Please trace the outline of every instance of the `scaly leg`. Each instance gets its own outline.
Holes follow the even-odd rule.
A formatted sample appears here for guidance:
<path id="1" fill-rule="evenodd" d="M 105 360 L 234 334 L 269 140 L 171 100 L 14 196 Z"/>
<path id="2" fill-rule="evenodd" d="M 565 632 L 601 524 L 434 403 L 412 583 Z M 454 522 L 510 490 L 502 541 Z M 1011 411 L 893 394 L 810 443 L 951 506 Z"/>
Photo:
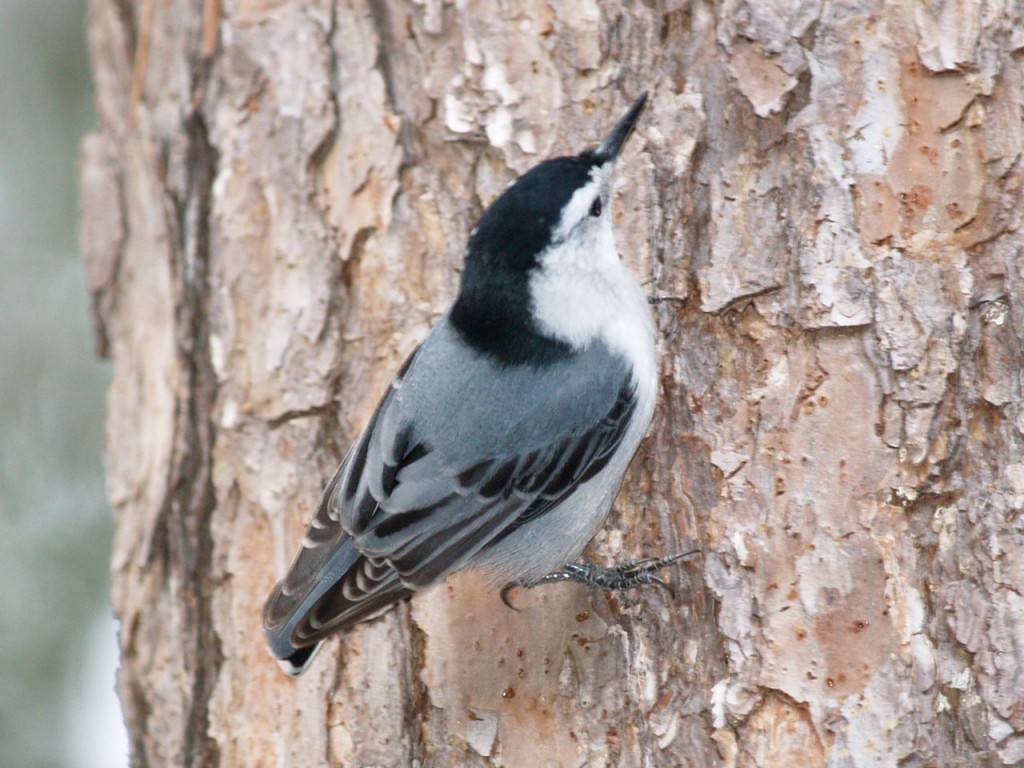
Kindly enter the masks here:
<path id="1" fill-rule="evenodd" d="M 503 587 L 500 594 L 503 602 L 510 608 L 517 610 L 509 601 L 508 596 L 511 590 L 518 587 L 530 589 L 539 585 L 567 581 L 574 581 L 590 587 L 612 590 L 623 590 L 649 584 L 655 584 L 668 588 L 664 581 L 656 575 L 657 572 L 685 558 L 699 553 L 699 550 L 692 550 L 661 559 L 649 557 L 638 559 L 610 567 L 603 567 L 590 563 L 569 563 L 562 570 L 554 572 L 537 580 L 526 583 L 519 581 L 510 582 Z"/>

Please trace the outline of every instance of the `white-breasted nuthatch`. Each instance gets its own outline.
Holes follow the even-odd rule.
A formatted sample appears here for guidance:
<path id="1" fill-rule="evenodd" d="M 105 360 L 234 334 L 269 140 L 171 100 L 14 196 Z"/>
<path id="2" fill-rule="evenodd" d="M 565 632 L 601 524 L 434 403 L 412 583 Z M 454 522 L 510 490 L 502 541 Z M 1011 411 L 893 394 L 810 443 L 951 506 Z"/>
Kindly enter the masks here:
<path id="1" fill-rule="evenodd" d="M 598 148 L 544 162 L 522 175 L 485 211 L 469 238 L 459 292 L 454 304 L 405 362 L 367 425 L 324 491 L 314 520 L 289 571 L 267 601 L 262 620 L 270 649 L 290 674 L 302 672 L 325 637 L 378 614 L 401 599 L 467 566 L 485 569 L 497 583 L 527 586 L 566 578 L 615 589 L 659 581 L 653 572 L 678 558 L 647 560 L 609 569 L 573 562 L 606 519 L 629 463 L 650 423 L 656 396 L 656 367 L 653 323 L 645 294 L 617 253 L 610 214 L 614 165 L 648 99 L 644 92 Z"/>

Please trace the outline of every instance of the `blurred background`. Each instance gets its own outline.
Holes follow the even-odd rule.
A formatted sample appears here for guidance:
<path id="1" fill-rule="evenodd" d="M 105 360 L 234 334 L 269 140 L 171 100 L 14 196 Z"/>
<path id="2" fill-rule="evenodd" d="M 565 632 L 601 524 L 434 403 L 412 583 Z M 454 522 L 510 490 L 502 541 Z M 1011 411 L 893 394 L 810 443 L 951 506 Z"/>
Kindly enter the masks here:
<path id="1" fill-rule="evenodd" d="M 86 0 L 0 0 L 0 575 L 0 765 L 10 768 L 53 766 L 126 766 L 126 740 L 113 687 L 117 656 L 115 630 L 107 595 L 107 564 L 114 520 L 105 499 L 102 471 L 104 399 L 110 364 L 96 360 L 83 269 L 76 246 L 77 195 L 75 161 L 79 139 L 94 123 L 84 29 Z"/>

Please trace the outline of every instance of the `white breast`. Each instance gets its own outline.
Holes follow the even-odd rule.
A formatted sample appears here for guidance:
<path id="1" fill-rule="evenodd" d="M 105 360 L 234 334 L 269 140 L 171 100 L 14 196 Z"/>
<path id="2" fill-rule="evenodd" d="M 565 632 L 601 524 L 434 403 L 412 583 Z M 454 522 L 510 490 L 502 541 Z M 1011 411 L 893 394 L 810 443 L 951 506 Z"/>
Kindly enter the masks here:
<path id="1" fill-rule="evenodd" d="M 591 236 L 562 244 L 541 257 L 541 267 L 530 282 L 534 318 L 545 332 L 580 348 L 599 338 L 632 363 L 638 401 L 635 415 L 615 456 L 607 466 L 546 516 L 543 528 L 523 526 L 505 541 L 500 548 L 485 559 L 496 582 L 516 578 L 532 581 L 576 558 L 604 522 L 637 446 L 649 427 L 655 405 L 657 381 L 653 322 L 646 297 L 633 275 L 619 259 L 609 226 L 594 226 Z"/>
<path id="2" fill-rule="evenodd" d="M 647 299 L 634 276 L 619 258 L 610 224 L 606 219 L 595 221 L 584 229 L 541 255 L 539 269 L 531 276 L 530 289 L 534 318 L 544 332 L 577 348 L 583 348 L 596 339 L 602 339 L 632 363 L 643 407 L 649 397 L 652 410 L 656 375 L 653 322 Z"/>

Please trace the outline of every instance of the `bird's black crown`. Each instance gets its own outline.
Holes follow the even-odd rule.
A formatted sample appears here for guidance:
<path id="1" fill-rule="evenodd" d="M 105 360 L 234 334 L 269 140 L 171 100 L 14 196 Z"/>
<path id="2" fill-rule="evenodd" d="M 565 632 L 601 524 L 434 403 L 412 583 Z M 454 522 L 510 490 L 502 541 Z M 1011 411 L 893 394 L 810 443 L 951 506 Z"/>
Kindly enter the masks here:
<path id="1" fill-rule="evenodd" d="M 567 344 L 543 335 L 535 326 L 530 309 L 529 275 L 538 265 L 538 257 L 551 243 L 563 209 L 578 189 L 590 182 L 592 169 L 602 163 L 592 151 L 576 156 L 555 158 L 541 163 L 523 175 L 492 203 L 481 217 L 468 242 L 459 294 L 451 313 L 452 323 L 466 341 L 481 351 L 507 363 L 546 363 L 568 354 Z"/>

